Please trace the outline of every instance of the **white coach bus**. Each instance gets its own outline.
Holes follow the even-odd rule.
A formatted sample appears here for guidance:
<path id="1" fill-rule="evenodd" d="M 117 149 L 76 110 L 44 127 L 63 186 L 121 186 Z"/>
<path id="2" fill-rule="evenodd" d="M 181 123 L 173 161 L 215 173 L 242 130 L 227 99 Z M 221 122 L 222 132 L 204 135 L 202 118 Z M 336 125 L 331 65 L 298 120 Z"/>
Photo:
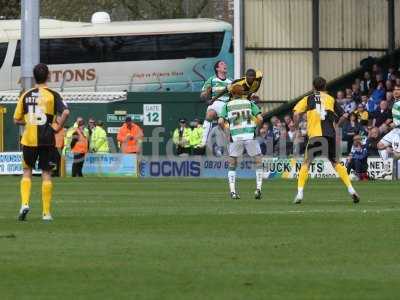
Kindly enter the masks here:
<path id="1" fill-rule="evenodd" d="M 186 19 L 166 20 L 93 23 L 70 22 L 46 19 L 40 19 L 40 61 L 49 65 L 50 71 L 49 86 L 62 91 L 132 91 L 136 92 L 195 91 L 199 90 L 206 79 L 214 73 L 213 66 L 217 60 L 224 60 L 228 63 L 230 76 L 233 72 L 232 27 L 228 23 L 210 19 Z M 0 24 L 0 91 L 14 92 L 20 90 L 20 64 L 21 60 L 20 37 L 20 20 L 2 20 Z"/>

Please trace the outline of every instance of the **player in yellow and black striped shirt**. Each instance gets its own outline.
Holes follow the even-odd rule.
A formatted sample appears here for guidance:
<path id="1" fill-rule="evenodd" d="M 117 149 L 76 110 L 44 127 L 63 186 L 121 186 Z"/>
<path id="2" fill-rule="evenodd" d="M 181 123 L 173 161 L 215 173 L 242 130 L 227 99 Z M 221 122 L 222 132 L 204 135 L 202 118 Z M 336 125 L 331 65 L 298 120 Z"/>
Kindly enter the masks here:
<path id="1" fill-rule="evenodd" d="M 305 97 L 297 103 L 294 109 L 294 122 L 297 127 L 302 114 L 306 112 L 307 118 L 307 134 L 309 140 L 306 149 L 305 157 L 301 168 L 299 172 L 298 183 L 298 191 L 294 203 L 299 204 L 303 199 L 303 193 L 304 187 L 308 178 L 308 172 L 310 164 L 316 156 L 324 156 L 329 159 L 339 176 L 347 187 L 349 192 L 352 197 L 354 203 L 358 203 L 360 199 L 353 187 L 347 172 L 346 168 L 337 161 L 336 148 L 336 126 L 346 118 L 344 111 L 336 101 L 326 91 L 326 81 L 322 77 L 318 77 L 313 80 L 314 92 L 310 95 Z"/>
<path id="2" fill-rule="evenodd" d="M 42 171 L 42 191 L 43 213 L 43 220 L 51 220 L 50 206 L 52 195 L 52 187 L 50 167 L 49 163 L 51 159 L 53 151 L 55 151 L 55 133 L 62 128 L 69 114 L 69 110 L 59 94 L 46 86 L 46 82 L 49 75 L 48 67 L 44 64 L 37 64 L 34 69 L 33 72 L 36 83 L 35 87 L 22 94 L 18 101 L 14 116 L 14 120 L 16 124 L 25 126 L 21 141 L 23 154 L 23 177 L 21 181 L 21 207 L 19 215 L 19 220 L 24 221 L 29 211 L 29 206 L 31 190 L 31 186 L 32 170 L 35 166 L 37 159 L 39 162 L 39 167 Z M 57 124 L 56 119 L 57 115 L 61 115 Z"/>
<path id="3" fill-rule="evenodd" d="M 214 97 L 212 99 L 213 101 L 224 95 L 228 93 L 231 94 L 231 88 L 235 85 L 242 85 L 244 94 L 248 100 L 257 101 L 259 98 L 255 95 L 259 89 L 260 88 L 263 77 L 263 75 L 261 71 L 257 71 L 253 69 L 248 69 L 246 72 L 245 77 L 243 77 L 239 79 L 234 80 L 227 88 L 219 93 Z"/>

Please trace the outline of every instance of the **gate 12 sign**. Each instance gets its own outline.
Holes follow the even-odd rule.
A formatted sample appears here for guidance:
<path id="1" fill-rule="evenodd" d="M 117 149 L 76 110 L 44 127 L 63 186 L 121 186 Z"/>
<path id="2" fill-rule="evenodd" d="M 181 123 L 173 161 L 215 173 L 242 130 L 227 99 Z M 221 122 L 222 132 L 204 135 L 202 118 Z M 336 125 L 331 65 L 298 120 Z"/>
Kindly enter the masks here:
<path id="1" fill-rule="evenodd" d="M 148 125 L 153 126 L 162 125 L 162 105 L 160 104 L 143 104 L 143 125 L 147 126 Z"/>

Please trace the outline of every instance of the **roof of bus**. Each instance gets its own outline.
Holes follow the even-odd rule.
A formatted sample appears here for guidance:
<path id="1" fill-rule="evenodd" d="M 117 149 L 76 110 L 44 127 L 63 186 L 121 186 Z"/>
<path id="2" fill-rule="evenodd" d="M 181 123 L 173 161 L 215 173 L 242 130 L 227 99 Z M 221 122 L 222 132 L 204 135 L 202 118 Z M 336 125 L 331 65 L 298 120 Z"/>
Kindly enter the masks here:
<path id="1" fill-rule="evenodd" d="M 42 38 L 51 37 L 72 37 L 100 35 L 131 34 L 146 34 L 169 33 L 200 32 L 231 31 L 233 27 L 228 23 L 212 19 L 200 19 L 179 19 L 157 20 L 134 21 L 114 22 L 107 24 L 96 24 L 80 22 L 74 22 L 46 19 L 40 19 L 40 33 Z M 20 38 L 20 34 L 21 24 L 20 20 L 0 20 L 0 41 L 14 40 Z"/>

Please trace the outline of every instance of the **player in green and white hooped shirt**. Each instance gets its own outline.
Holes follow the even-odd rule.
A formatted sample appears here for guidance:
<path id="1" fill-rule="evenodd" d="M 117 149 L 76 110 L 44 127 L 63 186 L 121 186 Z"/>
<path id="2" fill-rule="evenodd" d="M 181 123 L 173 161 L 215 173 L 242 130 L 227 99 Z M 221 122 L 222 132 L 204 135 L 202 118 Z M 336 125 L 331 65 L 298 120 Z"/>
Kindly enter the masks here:
<path id="1" fill-rule="evenodd" d="M 231 91 L 232 95 L 232 99 L 226 103 L 220 115 L 219 124 L 223 129 L 226 120 L 229 124 L 229 129 L 231 142 L 229 145 L 229 169 L 228 176 L 231 198 L 234 199 L 240 199 L 240 197 L 236 191 L 236 170 L 238 158 L 243 156 L 243 152 L 245 148 L 248 155 L 255 158 L 256 168 L 256 184 L 255 199 L 261 199 L 261 192 L 263 177 L 262 159 L 260 146 L 257 140 L 255 140 L 255 135 L 257 126 L 262 124 L 263 120 L 260 110 L 257 105 L 248 100 L 244 95 L 244 91 L 242 85 L 233 85 Z"/>
<path id="2" fill-rule="evenodd" d="M 393 92 L 394 98 L 395 103 L 393 104 L 392 111 L 393 123 L 392 127 L 395 127 L 381 139 L 377 146 L 378 146 L 379 152 L 382 158 L 386 160 L 392 152 L 395 159 L 400 159 L 400 86 L 396 85 Z"/>
<path id="3" fill-rule="evenodd" d="M 209 78 L 205 83 L 202 89 L 201 98 L 209 101 L 214 97 L 219 94 L 229 86 L 232 82 L 231 78 L 227 78 L 227 64 L 221 60 L 216 62 L 214 66 L 215 75 Z M 206 117 L 203 124 L 204 132 L 203 131 L 202 145 L 205 146 L 210 132 L 212 128 L 212 122 L 216 120 L 221 112 L 222 109 L 226 102 L 229 101 L 229 95 L 226 94 L 219 97 L 210 104 L 207 109 Z"/>

